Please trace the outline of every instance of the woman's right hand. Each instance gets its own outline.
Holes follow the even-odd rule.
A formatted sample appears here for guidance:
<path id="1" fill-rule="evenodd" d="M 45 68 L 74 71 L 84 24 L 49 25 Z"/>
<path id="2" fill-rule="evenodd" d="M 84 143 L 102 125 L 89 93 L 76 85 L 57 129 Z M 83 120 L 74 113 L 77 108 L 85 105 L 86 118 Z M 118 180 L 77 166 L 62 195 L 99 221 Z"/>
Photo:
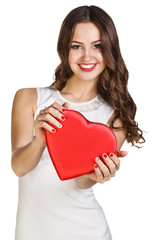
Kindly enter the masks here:
<path id="1" fill-rule="evenodd" d="M 53 133 L 57 130 L 56 129 L 47 123 L 49 122 L 55 126 L 55 127 L 60 128 L 62 127 L 62 124 L 56 119 L 60 119 L 61 121 L 65 121 L 65 116 L 62 114 L 65 112 L 65 108 L 68 108 L 69 106 L 67 102 L 62 105 L 61 105 L 56 102 L 53 103 L 53 104 L 41 110 L 34 121 L 35 135 L 35 140 L 42 145 L 46 145 L 45 130 L 47 130 Z"/>

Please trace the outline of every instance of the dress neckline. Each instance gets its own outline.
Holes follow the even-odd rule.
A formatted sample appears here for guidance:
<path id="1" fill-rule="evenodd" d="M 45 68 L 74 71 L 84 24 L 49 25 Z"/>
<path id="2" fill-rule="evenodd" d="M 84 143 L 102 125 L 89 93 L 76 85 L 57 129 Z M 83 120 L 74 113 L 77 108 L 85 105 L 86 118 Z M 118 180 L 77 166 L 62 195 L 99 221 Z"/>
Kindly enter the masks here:
<path id="1" fill-rule="evenodd" d="M 74 102 L 70 101 L 63 97 L 59 90 L 57 90 L 57 92 L 60 98 L 64 101 L 76 106 L 80 106 L 88 104 L 95 102 L 98 98 L 98 95 L 95 95 L 97 96 L 92 99 L 88 101 L 82 102 Z"/>
<path id="2" fill-rule="evenodd" d="M 97 96 L 90 100 L 85 102 L 73 102 L 69 101 L 62 96 L 59 90 L 58 90 L 54 88 L 50 87 L 51 95 L 55 102 L 60 103 L 58 104 L 62 105 L 66 102 L 70 103 L 69 104 L 69 109 L 74 110 L 76 110 L 80 112 L 89 112 L 94 111 L 101 107 L 105 102 L 104 101 L 100 95 L 99 93 Z"/>

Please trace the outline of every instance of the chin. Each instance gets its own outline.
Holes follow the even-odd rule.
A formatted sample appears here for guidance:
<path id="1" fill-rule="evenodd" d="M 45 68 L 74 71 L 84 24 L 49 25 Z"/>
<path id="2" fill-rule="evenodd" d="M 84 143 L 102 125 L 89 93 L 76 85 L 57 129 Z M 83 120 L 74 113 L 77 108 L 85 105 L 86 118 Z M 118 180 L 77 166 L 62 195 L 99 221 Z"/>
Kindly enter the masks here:
<path id="1" fill-rule="evenodd" d="M 77 79 L 81 79 L 83 81 L 97 81 L 98 79 L 98 77 L 82 77 L 80 78 L 80 77 Z"/>

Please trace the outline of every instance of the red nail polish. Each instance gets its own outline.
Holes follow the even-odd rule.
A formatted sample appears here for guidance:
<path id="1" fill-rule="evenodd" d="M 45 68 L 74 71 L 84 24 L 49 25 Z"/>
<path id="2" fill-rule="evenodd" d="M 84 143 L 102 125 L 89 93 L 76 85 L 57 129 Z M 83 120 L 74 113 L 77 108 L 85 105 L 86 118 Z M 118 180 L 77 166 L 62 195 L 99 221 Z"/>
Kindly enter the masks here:
<path id="1" fill-rule="evenodd" d="M 64 109 L 62 109 L 62 112 L 66 112 L 66 110 Z"/>
<path id="2" fill-rule="evenodd" d="M 107 154 L 105 153 L 104 152 L 103 157 L 107 158 Z"/>
<path id="3" fill-rule="evenodd" d="M 57 131 L 54 129 L 52 129 L 52 132 L 55 133 Z"/>
<path id="4" fill-rule="evenodd" d="M 95 164 L 94 167 L 97 168 L 97 164 Z"/>
<path id="5" fill-rule="evenodd" d="M 110 153 L 109 156 L 112 157 L 113 157 L 113 153 Z"/>
<path id="6" fill-rule="evenodd" d="M 100 160 L 99 157 L 96 157 L 95 161 L 99 161 Z"/>
<path id="7" fill-rule="evenodd" d="M 61 119 L 64 120 L 67 118 L 64 116 L 62 116 Z"/>

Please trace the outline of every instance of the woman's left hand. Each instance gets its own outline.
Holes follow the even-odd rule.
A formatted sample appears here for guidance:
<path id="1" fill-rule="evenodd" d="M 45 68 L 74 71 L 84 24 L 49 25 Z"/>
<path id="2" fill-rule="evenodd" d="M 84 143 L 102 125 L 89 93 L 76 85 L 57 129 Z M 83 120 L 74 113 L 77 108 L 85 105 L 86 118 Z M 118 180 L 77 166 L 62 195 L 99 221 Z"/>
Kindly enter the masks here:
<path id="1" fill-rule="evenodd" d="M 94 167 L 95 171 L 91 173 L 87 174 L 87 177 L 99 183 L 103 183 L 110 180 L 111 178 L 115 176 L 117 170 L 119 170 L 120 166 L 120 161 L 118 157 L 123 157 L 127 155 L 127 152 L 121 151 L 117 151 L 117 153 L 116 154 L 110 153 L 108 156 L 105 152 L 102 156 L 102 159 L 98 158 L 98 156 L 95 160 L 95 163 Z M 104 162 L 102 160 L 103 158 Z"/>

